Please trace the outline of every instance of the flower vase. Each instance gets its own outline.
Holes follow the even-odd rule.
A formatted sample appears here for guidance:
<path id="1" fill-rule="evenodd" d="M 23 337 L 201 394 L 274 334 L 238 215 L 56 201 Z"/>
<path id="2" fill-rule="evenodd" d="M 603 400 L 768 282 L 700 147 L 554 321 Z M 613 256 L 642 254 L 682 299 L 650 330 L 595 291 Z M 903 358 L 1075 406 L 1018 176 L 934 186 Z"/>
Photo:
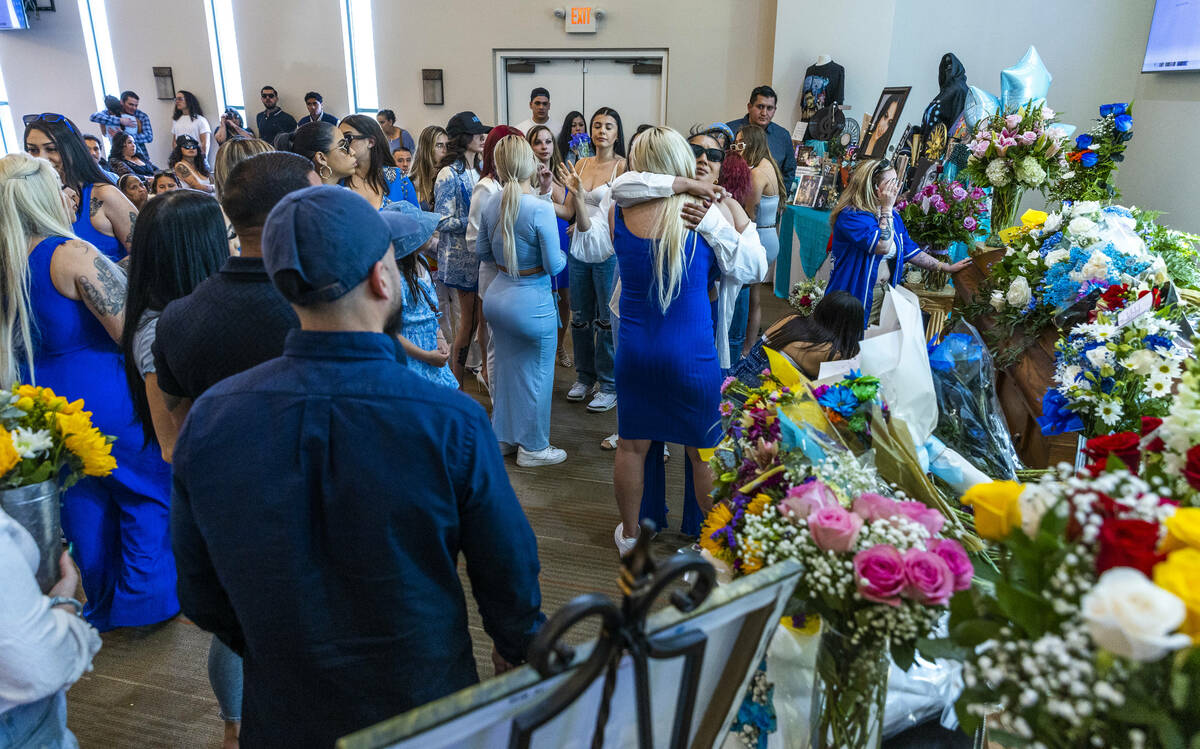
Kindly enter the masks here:
<path id="1" fill-rule="evenodd" d="M 925 288 L 931 292 L 941 292 L 948 283 L 948 274 L 939 270 L 923 269 L 922 274 L 922 282 Z M 924 250 L 925 252 L 940 262 L 949 262 L 949 247 L 942 245 L 931 245 Z"/>
<path id="2" fill-rule="evenodd" d="M 1015 183 L 1001 187 L 992 187 L 990 218 L 990 233 L 986 241 L 988 247 L 1004 247 L 1005 243 L 999 233 L 1004 229 L 1017 225 L 1018 221 L 1018 213 L 1024 189 Z"/>
<path id="3" fill-rule="evenodd" d="M 42 592 L 48 591 L 59 579 L 59 560 L 62 550 L 62 537 L 60 513 L 60 490 L 57 480 L 50 480 L 15 488 L 0 489 L 0 508 L 29 532 L 38 548 L 39 560 L 36 578 Z"/>
<path id="4" fill-rule="evenodd" d="M 867 749 L 880 747 L 883 736 L 883 723 L 890 663 L 885 642 L 851 642 L 850 637 L 828 627 L 822 633 L 817 652 L 810 718 L 812 749 L 841 749 L 848 747 Z"/>

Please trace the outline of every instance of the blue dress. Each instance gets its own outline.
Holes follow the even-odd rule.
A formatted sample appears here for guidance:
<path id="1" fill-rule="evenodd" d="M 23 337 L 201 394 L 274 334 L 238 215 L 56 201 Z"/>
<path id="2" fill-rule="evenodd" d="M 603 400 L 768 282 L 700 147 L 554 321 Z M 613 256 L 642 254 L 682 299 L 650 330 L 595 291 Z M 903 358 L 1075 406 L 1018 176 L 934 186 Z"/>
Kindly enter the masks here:
<path id="1" fill-rule="evenodd" d="M 95 228 L 91 221 L 91 213 L 90 209 L 92 192 L 95 185 L 89 184 L 83 188 L 83 192 L 80 198 L 79 216 L 72 225 L 73 230 L 76 236 L 92 245 L 99 251 L 114 262 L 118 262 L 127 254 L 124 247 L 119 240 L 115 237 L 104 234 Z"/>
<path id="2" fill-rule="evenodd" d="M 873 250 L 879 239 L 878 219 L 874 213 L 847 207 L 839 213 L 832 232 L 831 249 L 833 264 L 826 293 L 839 290 L 849 292 L 862 301 L 865 312 L 864 327 L 869 323 L 879 268 L 886 258 Z M 898 285 L 903 279 L 905 262 L 921 251 L 908 234 L 898 212 L 893 210 L 894 240 L 898 249 L 891 261 L 892 271 L 887 281 L 890 286 Z"/>
<path id="3" fill-rule="evenodd" d="M 431 306 L 427 299 L 436 304 L 437 297 L 429 275 L 418 261 L 418 285 L 424 293 L 413 297 L 406 281 L 400 284 L 403 304 L 401 334 L 419 348 L 426 350 L 436 349 L 439 313 Z M 407 363 L 409 368 L 422 377 L 435 383 L 458 390 L 458 383 L 450 370 L 448 363 L 437 367 L 408 356 Z"/>
<path id="4" fill-rule="evenodd" d="M 556 216 L 556 220 L 558 228 L 559 246 L 565 257 L 569 254 L 570 242 L 570 236 L 567 231 L 570 224 L 567 220 Z M 568 268 L 564 266 L 563 270 L 552 278 L 551 283 L 553 291 L 568 290 L 570 285 L 569 280 L 570 273 Z M 562 321 L 563 325 L 567 324 L 567 321 Z"/>
<path id="5" fill-rule="evenodd" d="M 544 272 L 516 277 L 501 269 L 487 289 L 483 304 L 484 314 L 490 327 L 495 348 L 495 373 L 491 385 L 493 408 L 493 429 L 499 442 L 520 446 L 531 452 L 548 448 L 558 324 L 557 311 L 551 289 L 551 277 L 567 265 L 561 248 L 552 204 L 531 195 L 522 195 L 513 230 L 516 248 L 517 270 L 540 268 Z M 502 192 L 488 197 L 480 216 L 477 249 L 479 257 L 488 257 L 507 268 L 499 219 Z"/>
<path id="6" fill-rule="evenodd" d="M 618 434 L 623 438 L 668 442 L 702 448 L 715 447 L 721 435 L 719 411 L 721 372 L 714 341 L 712 309 L 708 297 L 708 283 L 717 261 L 711 248 L 703 238 L 688 231 L 684 244 L 684 266 L 679 293 L 663 313 L 658 302 L 658 288 L 653 269 L 653 241 L 634 235 L 625 225 L 620 207 L 615 216 L 614 246 L 622 281 L 620 304 L 621 317 L 616 348 L 615 377 L 618 399 Z"/>
<path id="7" fill-rule="evenodd" d="M 54 288 L 49 271 L 52 255 L 67 239 L 53 236 L 40 242 L 30 255 L 30 299 L 35 322 L 34 367 L 37 385 L 49 387 L 70 401 L 82 397 L 97 429 L 118 438 L 111 449 L 118 467 L 108 478 L 85 477 L 63 494 L 62 525 L 66 538 L 75 544 L 74 558 L 79 567 L 87 600 L 83 615 L 98 630 L 151 624 L 174 616 L 180 609 L 176 594 L 176 572 L 169 531 L 170 468 L 162 459 L 157 445 L 144 446 L 142 429 L 134 414 L 121 352 L 84 303 L 64 297 Z"/>

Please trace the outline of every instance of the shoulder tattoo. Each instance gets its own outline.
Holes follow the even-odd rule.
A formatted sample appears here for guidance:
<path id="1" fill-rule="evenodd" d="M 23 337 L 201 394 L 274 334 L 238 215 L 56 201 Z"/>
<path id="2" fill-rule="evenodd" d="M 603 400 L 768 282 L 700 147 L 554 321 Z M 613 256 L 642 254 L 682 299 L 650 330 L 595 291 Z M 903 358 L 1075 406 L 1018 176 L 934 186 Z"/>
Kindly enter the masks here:
<path id="1" fill-rule="evenodd" d="M 130 224 L 128 233 L 125 242 L 126 246 L 131 246 L 138 215 L 136 211 L 130 211 L 128 215 Z"/>
<path id="2" fill-rule="evenodd" d="M 98 288 L 88 276 L 80 278 L 78 284 L 87 304 L 100 314 L 114 317 L 124 309 L 126 298 L 126 288 L 123 277 L 113 269 L 111 261 L 101 255 L 94 258 L 94 266 L 97 272 Z"/>
<path id="3" fill-rule="evenodd" d="M 103 200 L 98 197 L 94 189 L 93 190 L 90 197 L 89 213 L 90 217 L 94 217 L 99 211 L 103 205 Z"/>

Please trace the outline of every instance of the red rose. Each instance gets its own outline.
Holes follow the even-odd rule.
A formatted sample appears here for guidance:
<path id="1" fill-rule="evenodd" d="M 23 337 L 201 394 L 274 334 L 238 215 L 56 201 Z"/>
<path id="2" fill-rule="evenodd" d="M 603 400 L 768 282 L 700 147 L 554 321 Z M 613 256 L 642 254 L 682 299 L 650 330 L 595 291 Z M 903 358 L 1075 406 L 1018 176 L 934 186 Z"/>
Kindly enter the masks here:
<path id="1" fill-rule="evenodd" d="M 1183 471 L 1184 478 L 1193 489 L 1200 491 L 1200 444 L 1190 448 L 1186 454 L 1187 461 Z"/>
<path id="2" fill-rule="evenodd" d="M 1141 416 L 1141 434 L 1143 438 L 1161 426 L 1163 419 L 1157 417 Z M 1156 437 L 1144 447 L 1146 451 L 1154 453 L 1160 453 L 1164 450 L 1165 446 L 1161 438 Z"/>
<path id="3" fill-rule="evenodd" d="M 1155 564 L 1164 560 L 1166 555 L 1155 553 L 1158 542 L 1159 528 L 1157 524 L 1137 519 L 1123 519 L 1109 518 L 1101 525 L 1099 539 L 1100 544 L 1097 559 L 1097 573 L 1101 574 L 1109 569 L 1116 567 L 1129 567 L 1139 570 L 1149 577 Z"/>
<path id="4" fill-rule="evenodd" d="M 1117 310 L 1123 308 L 1126 304 L 1125 298 L 1130 288 L 1124 284 L 1117 284 L 1109 287 L 1105 290 L 1100 299 L 1104 304 L 1105 308 L 1109 310 Z"/>
<path id="5" fill-rule="evenodd" d="M 1085 454 L 1093 461 L 1105 460 L 1110 455 L 1114 455 L 1122 461 L 1132 473 L 1137 473 L 1140 461 L 1140 436 L 1132 432 L 1121 432 L 1092 438 L 1087 441 L 1085 448 Z"/>

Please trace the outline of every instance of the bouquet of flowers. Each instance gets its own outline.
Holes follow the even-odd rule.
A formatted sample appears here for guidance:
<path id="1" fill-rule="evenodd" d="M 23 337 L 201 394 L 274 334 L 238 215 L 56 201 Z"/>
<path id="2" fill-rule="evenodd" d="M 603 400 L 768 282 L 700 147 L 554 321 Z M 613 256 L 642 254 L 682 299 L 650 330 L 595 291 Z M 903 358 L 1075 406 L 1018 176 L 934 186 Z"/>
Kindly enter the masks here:
<path id="1" fill-rule="evenodd" d="M 1174 341 L 1179 328 L 1173 320 L 1175 309 L 1167 307 L 1128 321 L 1123 327 L 1117 324 L 1119 311 L 1099 311 L 1095 321 L 1079 325 L 1060 339 L 1053 387 L 1043 400 L 1042 431 L 1048 435 L 1073 430 L 1063 426 L 1077 426 L 1087 436 L 1138 429 L 1143 416 L 1164 417 L 1170 405 L 1172 384 L 1179 377 L 1186 354 Z"/>
<path id="2" fill-rule="evenodd" d="M 826 282 L 817 280 L 797 281 L 792 287 L 788 300 L 789 304 L 796 313 L 802 316 L 810 316 L 823 297 L 826 287 Z"/>
<path id="3" fill-rule="evenodd" d="M 886 417 L 887 407 L 880 395 L 880 380 L 876 377 L 862 374 L 857 370 L 853 370 L 840 381 L 831 385 L 821 385 L 813 390 L 813 395 L 824 410 L 825 418 L 840 431 L 848 432 L 847 436 L 858 448 L 855 452 L 861 452 L 870 448 L 872 443 L 870 425 L 873 410 L 878 407 Z"/>
<path id="4" fill-rule="evenodd" d="M 1197 248 L 1200 244 L 1200 235 L 1192 234 L 1172 229 L 1157 223 L 1160 212 L 1140 209 L 1134 207 L 1131 212 L 1136 221 L 1136 231 L 1145 242 L 1147 251 L 1163 260 L 1167 274 L 1177 286 L 1200 290 L 1200 252 Z"/>
<path id="5" fill-rule="evenodd" d="M 1010 747 L 1186 747 L 1200 741 L 1200 550 L 1200 509 L 1178 509 L 1173 502 L 1154 493 L 1146 482 L 1120 468 L 1092 477 L 1073 477 L 1067 469 L 1028 486 L 1006 481 L 974 486 L 962 499 L 975 508 L 978 531 L 999 546 L 999 572 L 974 587 L 952 598 L 948 639 L 921 643 L 922 654 L 963 658 L 965 689 L 956 706 L 962 727 L 971 733 L 986 716 L 991 737 Z"/>
<path id="6" fill-rule="evenodd" d="M 907 200 L 902 200 L 896 205 L 907 231 L 914 241 L 940 260 L 947 259 L 949 246 L 957 242 L 972 242 L 981 217 L 987 213 L 986 195 L 980 187 L 968 188 L 959 182 L 932 182 Z M 947 275 L 939 271 L 924 270 L 923 281 L 925 288 L 938 292 L 946 285 Z"/>
<path id="7" fill-rule="evenodd" d="M 579 158 L 590 157 L 594 155 L 593 145 L 589 135 L 586 133 L 579 133 L 571 137 L 568 143 L 568 150 L 573 153 Z"/>
<path id="8" fill-rule="evenodd" d="M 84 475 L 101 477 L 110 475 L 117 466 L 111 454 L 112 437 L 100 433 L 91 423 L 91 413 L 83 410 L 83 400 L 69 402 L 48 388 L 16 384 L 10 392 L 0 395 L 0 488 L 22 487 L 61 477 L 65 486 L 70 486 Z"/>
<path id="9" fill-rule="evenodd" d="M 998 233 L 1002 229 L 1015 224 L 1020 199 L 1025 189 L 1039 189 L 1044 191 L 1052 187 L 1067 166 L 1062 147 L 1065 137 L 1060 129 L 1052 127 L 1055 112 L 1040 105 L 1030 105 L 1008 114 L 1000 113 L 979 121 L 968 147 L 970 154 L 964 172 L 973 185 L 992 188 L 991 222 L 992 233 L 987 243 L 992 246 L 1002 246 Z"/>
<path id="10" fill-rule="evenodd" d="M 1066 158 L 1072 166 L 1062 174 L 1060 179 L 1049 192 L 1051 197 L 1060 201 L 1115 200 L 1121 196 L 1114 183 L 1118 163 L 1123 160 L 1128 141 L 1133 137 L 1132 105 L 1124 103 L 1114 103 L 1101 106 L 1097 124 L 1086 133 L 1078 135 L 1075 140 L 1075 147 L 1069 151 Z"/>

